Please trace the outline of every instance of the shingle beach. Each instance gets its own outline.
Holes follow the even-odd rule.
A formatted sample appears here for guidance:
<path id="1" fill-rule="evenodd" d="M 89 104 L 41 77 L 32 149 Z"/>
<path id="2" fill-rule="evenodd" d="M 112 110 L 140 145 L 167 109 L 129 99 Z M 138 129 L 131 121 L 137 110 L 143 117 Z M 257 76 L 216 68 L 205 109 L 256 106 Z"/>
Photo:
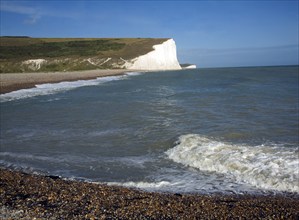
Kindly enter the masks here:
<path id="1" fill-rule="evenodd" d="M 297 195 L 274 195 L 269 196 L 247 195 L 214 195 L 162 193 L 145 192 L 139 190 L 101 184 L 90 183 L 77 181 L 65 180 L 55 176 L 46 176 L 30 174 L 4 169 L 0 169 L 0 218 L 3 219 L 108 219 L 298 219 L 299 215 L 299 200 Z"/>

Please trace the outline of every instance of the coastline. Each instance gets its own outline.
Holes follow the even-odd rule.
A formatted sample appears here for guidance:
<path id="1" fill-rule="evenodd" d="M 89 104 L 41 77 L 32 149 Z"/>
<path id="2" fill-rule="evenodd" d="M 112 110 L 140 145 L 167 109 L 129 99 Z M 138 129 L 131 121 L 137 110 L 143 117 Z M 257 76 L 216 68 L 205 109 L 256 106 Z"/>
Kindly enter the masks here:
<path id="1" fill-rule="evenodd" d="M 68 72 L 46 72 L 24 73 L 0 73 L 0 94 L 2 94 L 22 89 L 33 88 L 38 84 L 51 83 L 57 83 L 65 81 L 69 81 L 86 80 L 95 79 L 99 77 L 111 76 L 122 75 L 128 72 L 134 72 L 134 70 L 116 69 L 100 69 L 96 70 L 88 70 Z"/>
<path id="2" fill-rule="evenodd" d="M 259 195 L 214 195 L 192 194 L 184 194 L 149 192 L 116 186 L 108 186 L 104 184 L 99 184 L 68 180 L 64 180 L 55 176 L 46 176 L 31 174 L 0 168 L 0 219 L 30 219 L 34 218 L 51 219 L 61 218 L 64 219 L 109 219 L 113 218 L 122 219 L 175 219 L 179 218 L 184 219 L 224 219 L 233 218 L 258 219 L 262 218 L 273 219 L 298 219 L 299 215 L 299 199 L 282 195 L 265 196 Z"/>

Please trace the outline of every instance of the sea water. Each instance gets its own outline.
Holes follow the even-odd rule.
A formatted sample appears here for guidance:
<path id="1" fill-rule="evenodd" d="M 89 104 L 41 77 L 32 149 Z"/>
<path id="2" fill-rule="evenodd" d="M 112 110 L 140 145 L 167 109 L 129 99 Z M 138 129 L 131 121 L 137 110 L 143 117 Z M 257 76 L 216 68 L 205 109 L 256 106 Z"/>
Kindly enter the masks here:
<path id="1" fill-rule="evenodd" d="M 151 191 L 203 193 L 273 193 L 282 192 L 299 193 L 298 92 L 298 66 L 280 67 L 224 68 L 138 73 L 80 81 L 38 85 L 34 88 L 21 90 L 1 95 L 1 135 L 0 166 L 30 172 L 54 175 L 72 179 L 135 187 Z"/>

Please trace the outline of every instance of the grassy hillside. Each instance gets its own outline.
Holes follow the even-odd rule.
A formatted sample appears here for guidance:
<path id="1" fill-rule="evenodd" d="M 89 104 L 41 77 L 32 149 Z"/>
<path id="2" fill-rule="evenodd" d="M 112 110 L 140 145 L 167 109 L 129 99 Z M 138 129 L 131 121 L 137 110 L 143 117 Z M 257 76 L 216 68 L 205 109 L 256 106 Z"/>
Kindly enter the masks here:
<path id="1" fill-rule="evenodd" d="M 64 71 L 90 69 L 105 68 L 121 68 L 123 60 L 128 60 L 147 53 L 153 49 L 153 45 L 159 44 L 168 39 L 138 38 L 41 38 L 19 37 L 0 37 L 0 72 L 4 73 L 13 72 L 51 71 Z M 40 65 L 26 63 L 25 60 L 31 60 L 33 59 L 43 59 Z"/>

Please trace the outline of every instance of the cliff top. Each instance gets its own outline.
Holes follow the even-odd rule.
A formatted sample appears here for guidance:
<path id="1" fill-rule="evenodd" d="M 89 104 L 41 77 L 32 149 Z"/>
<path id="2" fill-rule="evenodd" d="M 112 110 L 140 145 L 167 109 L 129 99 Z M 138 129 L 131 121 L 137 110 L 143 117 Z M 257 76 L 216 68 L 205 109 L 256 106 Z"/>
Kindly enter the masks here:
<path id="1" fill-rule="evenodd" d="M 153 46 L 162 43 L 168 39 L 164 38 L 42 38 L 20 37 L 10 37 L 0 37 L 0 59 L 11 60 L 23 60 L 43 58 L 72 57 L 85 57 L 96 56 L 99 58 L 107 58 L 105 57 L 117 58 L 121 57 L 124 59 L 130 59 L 147 53 L 153 50 Z"/>

